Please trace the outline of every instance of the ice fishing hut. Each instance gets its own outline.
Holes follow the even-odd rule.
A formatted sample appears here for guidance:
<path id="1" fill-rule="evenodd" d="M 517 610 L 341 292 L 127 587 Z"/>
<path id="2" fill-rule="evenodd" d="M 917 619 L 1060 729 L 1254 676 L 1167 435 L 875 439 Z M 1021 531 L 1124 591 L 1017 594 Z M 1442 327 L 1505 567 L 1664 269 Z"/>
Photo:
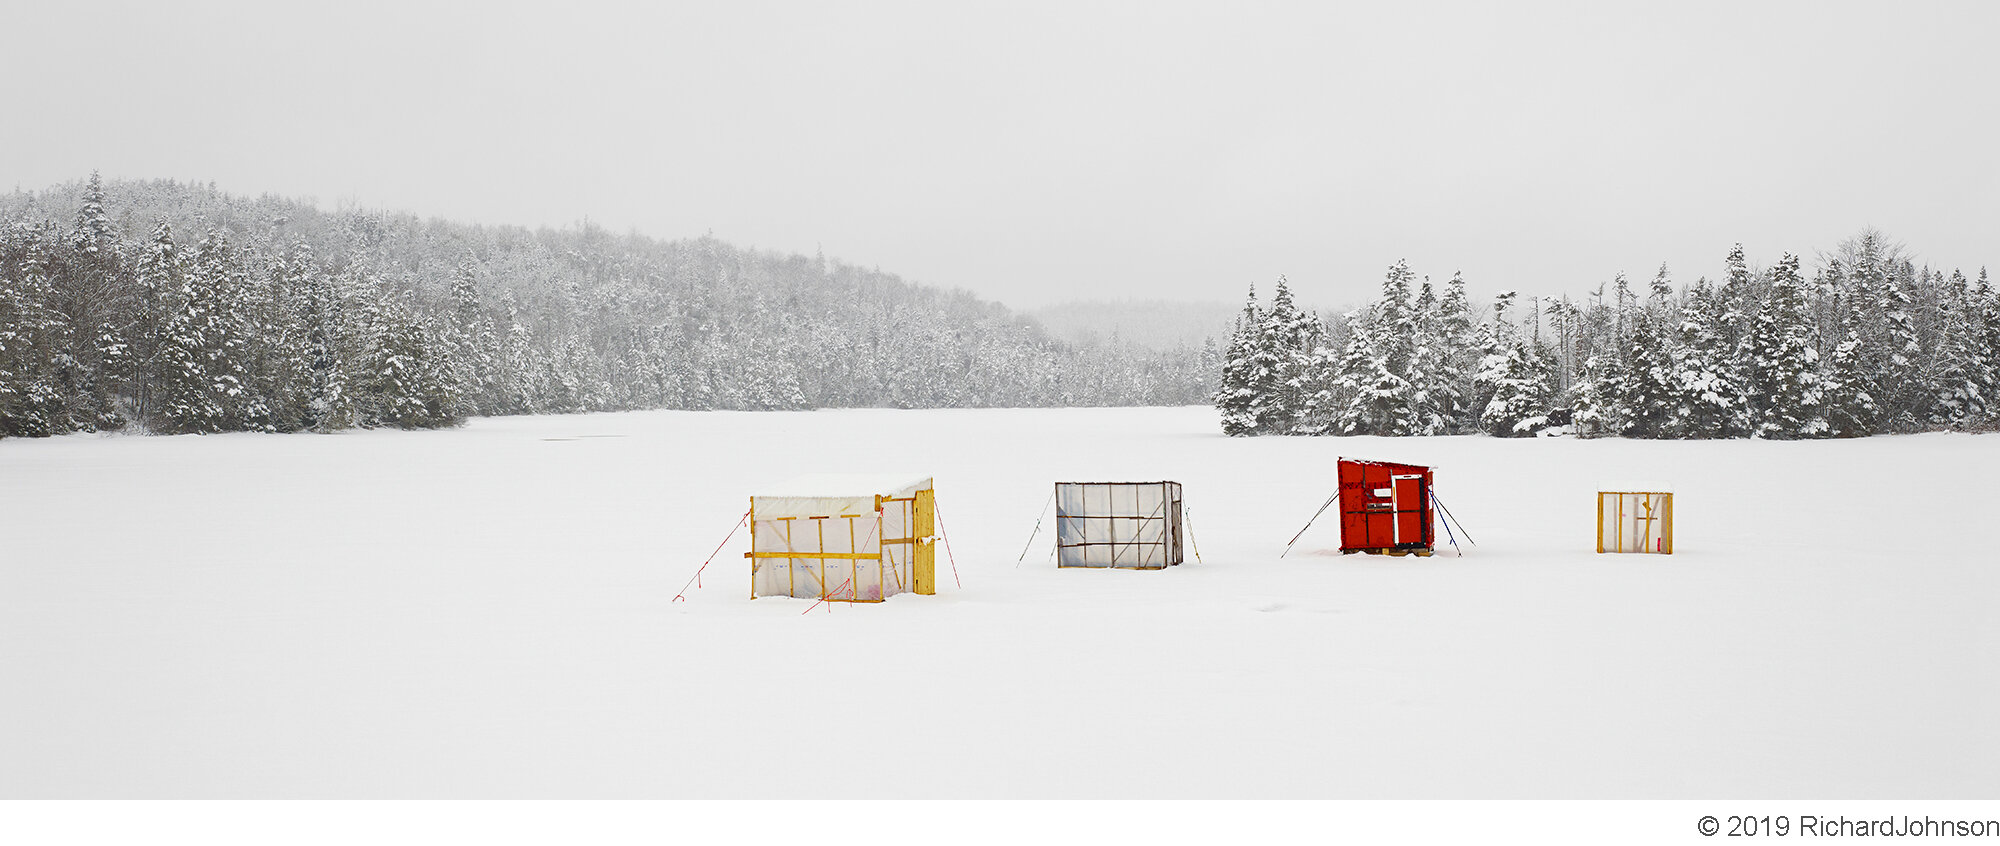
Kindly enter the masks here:
<path id="1" fill-rule="evenodd" d="M 900 593 L 935 594 L 935 505 L 931 479 L 900 476 L 818 474 L 799 477 L 770 487 L 751 497 L 751 584 L 752 598 L 775 595 L 849 602 L 877 602 Z"/>
<path id="2" fill-rule="evenodd" d="M 1600 484 L 1598 493 L 1597 552 L 1673 554 L 1673 493 L 1670 485 L 1656 482 L 1632 483 Z"/>
<path id="3" fill-rule="evenodd" d="M 1182 563 L 1182 486 L 1176 482 L 1086 482 L 1055 483 L 1058 567 L 1137 569 L 1161 569 Z"/>
<path id="4" fill-rule="evenodd" d="M 1433 467 L 1345 458 L 1337 461 L 1338 494 L 1341 516 L 1341 553 L 1346 554 L 1361 552 L 1377 554 L 1430 556 L 1434 546 L 1433 512 L 1430 504 Z"/>

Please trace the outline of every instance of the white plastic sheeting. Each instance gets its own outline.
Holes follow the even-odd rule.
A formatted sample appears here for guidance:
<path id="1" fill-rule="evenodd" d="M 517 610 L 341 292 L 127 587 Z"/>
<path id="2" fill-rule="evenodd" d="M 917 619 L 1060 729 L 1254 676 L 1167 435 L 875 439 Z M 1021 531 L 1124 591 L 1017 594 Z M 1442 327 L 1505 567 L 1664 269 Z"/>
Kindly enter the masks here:
<path id="1" fill-rule="evenodd" d="M 875 496 L 908 498 L 917 490 L 931 488 L 931 478 L 894 474 L 807 474 L 766 486 L 751 497 L 758 518 L 834 516 L 844 514 L 865 514 L 875 511 Z"/>
<path id="2" fill-rule="evenodd" d="M 1182 560 L 1182 487 L 1176 482 L 1149 482 L 1141 483 L 1056 483 L 1057 541 L 1058 567 L 1083 567 L 1153 569 L 1180 564 Z"/>
<path id="3" fill-rule="evenodd" d="M 764 492 L 752 496 L 752 550 L 760 554 L 785 552 L 814 553 L 815 557 L 752 557 L 752 596 L 785 596 L 871 602 L 913 589 L 914 544 L 893 542 L 911 537 L 914 528 L 911 501 L 917 491 L 933 487 L 930 478 L 877 474 L 813 474 L 764 487 Z M 829 554 L 869 557 L 819 557 Z"/>

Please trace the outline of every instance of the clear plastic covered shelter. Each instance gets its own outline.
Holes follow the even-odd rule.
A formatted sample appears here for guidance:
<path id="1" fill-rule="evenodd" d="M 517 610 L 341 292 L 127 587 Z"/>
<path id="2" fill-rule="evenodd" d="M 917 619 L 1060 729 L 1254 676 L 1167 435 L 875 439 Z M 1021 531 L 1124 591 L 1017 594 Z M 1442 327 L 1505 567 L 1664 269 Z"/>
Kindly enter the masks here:
<path id="1" fill-rule="evenodd" d="M 1132 569 L 1160 569 L 1182 563 L 1182 488 L 1178 482 L 1073 482 L 1056 484 L 1057 544 L 1057 566 Z"/>

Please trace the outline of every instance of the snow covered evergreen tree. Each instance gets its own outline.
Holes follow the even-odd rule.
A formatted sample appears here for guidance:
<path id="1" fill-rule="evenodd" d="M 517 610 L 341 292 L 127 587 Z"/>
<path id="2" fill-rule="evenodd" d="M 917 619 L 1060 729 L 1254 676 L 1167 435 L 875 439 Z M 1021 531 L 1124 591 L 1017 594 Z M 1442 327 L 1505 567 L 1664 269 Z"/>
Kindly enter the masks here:
<path id="1" fill-rule="evenodd" d="M 280 327 L 264 325 L 260 322 L 275 319 L 268 301 L 268 292 L 259 289 L 242 256 L 221 231 L 213 230 L 197 245 L 191 279 L 193 291 L 200 301 L 199 317 L 205 324 L 196 330 L 205 340 L 203 370 L 208 374 L 210 395 L 221 413 L 219 431 L 272 431 L 274 427 L 265 383 L 255 374 L 268 363 L 267 343 L 280 340 Z M 191 306 L 188 313 L 192 318 L 197 310 Z"/>
<path id="2" fill-rule="evenodd" d="M 361 361 L 360 402 L 366 424 L 410 429 L 452 426 L 461 422 L 454 369 L 432 318 L 420 313 L 373 284 L 359 290 L 359 304 L 371 343 Z"/>
<path id="3" fill-rule="evenodd" d="M 542 360 L 534 337 L 511 292 L 502 292 L 502 313 L 506 329 L 499 362 L 498 390 L 504 401 L 498 412 L 505 414 L 537 414 L 545 411 Z M 699 403 L 691 391 L 681 408 L 704 409 L 709 406 Z M 686 380 L 702 378 L 691 366 L 681 377 Z"/>
<path id="4" fill-rule="evenodd" d="M 2000 299 L 1990 281 L 1986 267 L 1981 267 L 1975 281 L 1968 311 L 1971 319 L 1972 345 L 1978 355 L 1979 382 L 1984 386 L 1988 401 L 1986 414 L 1982 420 L 1973 421 L 1975 425 L 1983 429 L 1990 429 L 2000 425 Z"/>
<path id="5" fill-rule="evenodd" d="M 1550 300 L 1544 309 L 1550 324 L 1550 335 L 1553 345 L 1544 368 L 1553 375 L 1549 382 L 1551 418 L 1555 424 L 1573 423 L 1570 410 L 1576 379 L 1588 354 L 1588 345 L 1593 334 L 1588 328 L 1585 310 L 1566 296 Z M 1505 352 L 1497 336 L 1485 343 L 1484 356 Z"/>
<path id="6" fill-rule="evenodd" d="M 1516 338 L 1506 343 L 1505 352 L 1487 357 L 1479 379 L 1493 386 L 1492 395 L 1480 418 L 1485 431 L 1494 437 L 1531 437 L 1551 422 L 1547 412 L 1549 403 L 1548 390 L 1542 376 L 1544 369 L 1534 358 L 1530 347 Z"/>
<path id="7" fill-rule="evenodd" d="M 500 413 L 497 359 L 500 353 L 498 336 L 492 319 L 482 305 L 476 282 L 474 261 L 469 257 L 461 262 L 452 280 L 451 307 L 443 338 L 453 363 L 454 394 L 458 404 L 452 411 L 457 417 Z"/>
<path id="8" fill-rule="evenodd" d="M 1824 437 L 1830 429 L 1824 415 L 1824 399 L 1817 364 L 1817 353 L 1809 342 L 1809 332 L 1800 289 L 1799 259 L 1787 253 L 1770 272 L 1769 291 L 1750 337 L 1751 364 L 1749 384 L 1755 437 L 1773 439 Z"/>
<path id="9" fill-rule="evenodd" d="M 310 249 L 302 245 L 294 250 L 290 271 L 303 286 L 299 316 L 304 338 L 303 358 L 306 369 L 304 428 L 322 433 L 360 426 L 360 413 L 355 401 L 356 381 L 353 369 L 358 363 L 359 342 L 348 311 L 345 280 L 337 278 L 314 265 Z"/>
<path id="10" fill-rule="evenodd" d="M 1828 436 L 1843 438 L 1860 437 L 1873 434 L 1879 425 L 1880 410 L 1874 398 L 1878 388 L 1867 369 L 1861 352 L 1863 344 L 1850 312 L 1843 324 L 1847 332 L 1826 362 L 1823 391 Z"/>
<path id="11" fill-rule="evenodd" d="M 1297 308 L 1285 278 L 1280 277 L 1274 292 L 1270 309 L 1263 314 L 1256 348 L 1252 356 L 1252 381 L 1256 394 L 1250 406 L 1260 434 L 1283 434 L 1292 432 L 1307 404 L 1307 386 L 1313 380 L 1310 371 L 1312 349 L 1317 346 L 1321 332 L 1314 316 Z"/>
<path id="12" fill-rule="evenodd" d="M 1927 357 L 1919 336 L 1914 314 L 1917 301 L 1918 274 L 1911 262 L 1903 261 L 1889 268 L 1881 290 L 1881 302 L 1885 359 L 1879 383 L 1884 394 L 1880 397 L 1885 425 L 1892 431 L 1912 432 L 1921 430 L 1929 415 L 1929 400 L 1937 393 L 1925 366 Z"/>
<path id="13" fill-rule="evenodd" d="M 51 259 L 60 254 L 61 269 L 50 276 L 54 297 L 46 304 L 62 322 L 62 344 L 52 351 L 58 386 L 64 397 L 65 414 L 72 428 L 86 430 L 118 429 L 125 421 L 114 398 L 128 365 L 122 329 L 131 309 L 122 240 L 106 212 L 104 192 L 99 176 L 94 170 L 86 185 L 66 251 L 47 249 Z"/>
<path id="14" fill-rule="evenodd" d="M 1415 277 L 1403 260 L 1390 267 L 1382 283 L 1382 295 L 1373 306 L 1350 322 L 1354 333 L 1340 358 L 1336 387 L 1352 399 L 1337 420 L 1336 429 L 1344 434 L 1407 435 L 1416 430 L 1418 413 L 1416 390 L 1408 376 L 1415 353 L 1413 338 L 1416 331 L 1411 298 L 1411 283 Z"/>
<path id="15" fill-rule="evenodd" d="M 1992 350 L 1984 347 L 1983 317 L 1975 303 L 1975 292 L 1961 273 L 1955 272 L 1936 294 L 1935 310 L 1939 327 L 1930 380 L 1935 387 L 1928 421 L 1935 425 L 1963 428 L 1988 418 L 1993 400 L 1990 362 Z"/>
<path id="16" fill-rule="evenodd" d="M 1602 286 L 1598 290 L 1598 302 L 1586 313 L 1584 342 L 1587 350 L 1580 372 L 1573 381 L 1569 397 L 1572 422 L 1578 437 L 1618 436 L 1630 427 L 1631 410 L 1629 397 L 1632 387 L 1628 382 L 1632 368 L 1625 361 L 1630 352 L 1627 324 L 1628 302 L 1631 298 L 1629 284 L 1621 272 L 1614 277 L 1614 305 L 1607 307 L 1601 304 Z"/>
<path id="17" fill-rule="evenodd" d="M 1459 340 L 1447 327 L 1444 309 L 1426 276 L 1421 284 L 1413 308 L 1411 324 L 1414 337 L 1408 378 L 1412 388 L 1413 417 L 1411 435 L 1438 435 L 1454 433 L 1461 424 L 1464 400 L 1461 388 L 1460 355 L 1456 347 Z"/>
<path id="18" fill-rule="evenodd" d="M 1494 437 L 1531 437 L 1549 424 L 1550 388 L 1544 377 L 1545 369 L 1536 358 L 1535 351 L 1513 327 L 1508 317 L 1516 292 L 1504 291 L 1496 295 L 1493 308 L 1499 348 L 1483 359 L 1477 380 L 1489 398 L 1480 415 L 1481 428 Z"/>
<path id="19" fill-rule="evenodd" d="M 1489 398 L 1478 386 L 1476 376 L 1486 356 L 1497 349 L 1487 328 L 1475 320 L 1466 291 L 1462 273 L 1455 271 L 1438 304 L 1436 348 L 1441 352 L 1443 374 L 1451 380 L 1447 401 L 1439 405 L 1449 422 L 1449 434 L 1471 433 L 1480 429 L 1479 416 Z"/>
<path id="20" fill-rule="evenodd" d="M 1623 370 L 1619 381 L 1626 387 L 1622 402 L 1625 409 L 1625 427 L 1621 435 L 1642 438 L 1681 438 L 1691 412 L 1681 404 L 1685 396 L 1679 381 L 1680 365 L 1675 347 L 1675 333 L 1670 329 L 1673 319 L 1671 296 L 1673 290 L 1664 263 L 1649 286 L 1649 296 L 1629 320 L 1625 352 L 1620 361 Z"/>
<path id="21" fill-rule="evenodd" d="M 271 430 L 289 432 L 304 429 L 312 424 L 313 349 L 306 312 L 310 296 L 312 269 L 310 247 L 299 241 L 288 251 L 269 258 L 262 284 L 254 296 L 257 311 L 250 317 L 256 352 L 250 371 L 256 391 L 266 398 Z"/>
<path id="22" fill-rule="evenodd" d="M 1213 402 L 1220 413 L 1223 432 L 1231 437 L 1257 435 L 1259 431 L 1256 409 L 1258 404 L 1254 357 L 1262 338 L 1263 316 L 1257 307 L 1254 283 L 1250 288 L 1242 314 L 1236 320 L 1223 361 L 1219 386 Z"/>
<path id="23" fill-rule="evenodd" d="M 1322 331 L 1306 359 L 1303 381 L 1299 387 L 1304 402 L 1291 430 L 1296 435 L 1328 435 L 1337 432 L 1342 413 L 1351 401 L 1351 396 L 1343 391 L 1338 380 L 1340 369 L 1340 353 L 1333 343 L 1330 334 Z"/>
<path id="24" fill-rule="evenodd" d="M 1754 274 L 1750 270 L 1743 246 L 1738 242 L 1732 248 L 1726 259 L 1726 274 L 1719 288 L 1718 297 L 1721 310 L 1721 327 L 1734 360 L 1732 369 L 1739 373 L 1747 374 L 1751 355 L 1750 338 L 1761 299 Z"/>
<path id="25" fill-rule="evenodd" d="M 1726 303 L 1706 279 L 1699 279 L 1686 294 L 1681 312 L 1675 348 L 1674 403 L 1682 412 L 1677 438 L 1729 438 L 1746 436 L 1749 430 L 1744 389 L 1736 364 L 1735 350 L 1728 338 Z"/>
<path id="26" fill-rule="evenodd" d="M 0 252 L 0 435 L 43 437 L 72 430 L 54 363 L 66 343 L 66 323 L 50 306 L 56 297 L 43 262 L 27 245 L 5 251 L 22 253 L 11 262 Z"/>
<path id="27" fill-rule="evenodd" d="M 134 271 L 135 313 L 126 335 L 131 348 L 129 382 L 133 388 L 136 417 L 143 426 L 154 427 L 162 394 L 160 380 L 163 332 L 168 316 L 179 308 L 186 288 L 186 261 L 173 237 L 170 224 L 163 222 L 156 226 L 137 258 Z"/>
<path id="28" fill-rule="evenodd" d="M 1352 398 L 1335 423 L 1342 434 L 1393 436 L 1407 434 L 1415 428 L 1412 386 L 1406 378 L 1391 369 L 1383 349 L 1394 344 L 1381 338 L 1387 332 L 1377 324 L 1363 324 L 1357 328 L 1341 358 L 1338 388 Z"/>

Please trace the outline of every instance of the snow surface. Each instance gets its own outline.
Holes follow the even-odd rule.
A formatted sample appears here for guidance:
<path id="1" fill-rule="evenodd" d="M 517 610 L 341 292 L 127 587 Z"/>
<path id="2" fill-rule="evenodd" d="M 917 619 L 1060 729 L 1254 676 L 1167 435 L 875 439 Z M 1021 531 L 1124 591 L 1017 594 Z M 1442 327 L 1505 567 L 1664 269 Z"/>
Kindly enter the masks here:
<path id="1" fill-rule="evenodd" d="M 6 440 L 0 452 L 0 797 L 1990 797 L 2000 792 L 1995 556 L 1984 533 L 2000 500 L 2000 437 L 1946 434 L 1825 442 L 1298 438 L 1224 439 L 1211 409 L 664 412 L 474 420 L 460 431 Z M 940 558 L 940 595 L 832 607 L 786 598 L 750 599 L 741 531 L 679 603 L 672 598 L 744 513 L 754 485 L 798 471 L 873 472 L 875 462 L 933 476 L 956 567 Z M 1162 571 L 1058 570 L 1049 559 L 1053 519 L 1016 565 L 1054 481 L 1080 478 L 1182 481 L 1200 561 Z M 1333 490 L 1336 455 L 1439 465 L 1437 491 L 1480 544 L 1427 559 L 1339 556 L 1337 521 L 1325 517 L 1280 561 L 1284 544 Z M 1615 476 L 1668 477 L 1677 485 L 1675 556 L 1593 554 L 1596 480 Z"/>

